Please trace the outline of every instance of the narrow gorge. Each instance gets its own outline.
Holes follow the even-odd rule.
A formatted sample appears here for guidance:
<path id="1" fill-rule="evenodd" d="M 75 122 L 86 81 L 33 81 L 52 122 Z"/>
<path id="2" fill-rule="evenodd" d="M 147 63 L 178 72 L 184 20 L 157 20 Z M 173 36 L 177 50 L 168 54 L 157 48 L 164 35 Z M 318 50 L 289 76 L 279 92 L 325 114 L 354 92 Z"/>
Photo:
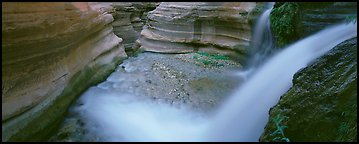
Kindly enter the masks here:
<path id="1" fill-rule="evenodd" d="M 2 2 L 2 141 L 98 142 L 131 141 L 211 141 L 290 142 L 303 141 L 308 142 L 357 141 L 357 62 L 357 2 L 351 2 Z"/>

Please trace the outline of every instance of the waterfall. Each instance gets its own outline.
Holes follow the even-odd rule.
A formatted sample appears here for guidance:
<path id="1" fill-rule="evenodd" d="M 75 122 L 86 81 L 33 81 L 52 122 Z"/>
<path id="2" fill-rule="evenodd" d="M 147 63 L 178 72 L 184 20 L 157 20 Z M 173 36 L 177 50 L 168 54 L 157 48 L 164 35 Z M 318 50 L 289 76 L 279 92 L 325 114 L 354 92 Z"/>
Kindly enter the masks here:
<path id="1" fill-rule="evenodd" d="M 262 133 L 269 117 L 268 113 L 271 107 L 277 103 L 281 95 L 283 95 L 292 85 L 291 81 L 294 74 L 299 70 L 315 59 L 321 56 L 340 43 L 346 40 L 357 36 L 357 24 L 349 23 L 351 24 L 341 24 L 329 27 L 313 35 L 299 41 L 289 46 L 269 59 L 267 62 L 257 69 L 249 79 L 237 89 L 235 93 L 226 101 L 218 111 L 215 117 L 211 122 L 206 137 L 210 141 L 257 141 Z"/>
<path id="2" fill-rule="evenodd" d="M 264 12 L 261 14 L 256 23 L 252 38 L 251 39 L 250 47 L 249 52 L 250 50 L 250 56 L 245 68 L 237 73 L 242 79 L 246 80 L 255 70 L 257 68 L 272 54 L 275 52 L 275 47 L 272 34 L 271 32 L 269 16 L 274 4 L 274 2 L 268 2 L 266 6 Z"/>
<path id="3" fill-rule="evenodd" d="M 269 55 L 273 53 L 274 46 L 273 41 L 273 37 L 271 32 L 269 15 L 273 7 L 274 3 L 268 3 L 266 7 L 267 8 L 261 15 L 258 20 L 255 27 L 253 36 L 251 40 L 250 48 L 250 52 L 251 56 L 250 58 L 249 65 L 247 66 L 254 67 L 258 67 Z"/>
<path id="4" fill-rule="evenodd" d="M 351 24 L 339 24 L 325 29 L 313 35 L 299 41 L 278 52 L 271 57 L 266 58 L 265 63 L 260 63 L 269 55 L 271 41 L 269 36 L 263 37 L 257 35 L 269 34 L 257 29 L 254 38 L 256 42 L 269 38 L 269 44 L 254 44 L 256 48 L 261 49 L 263 53 L 254 58 L 253 64 L 257 66 L 251 75 L 219 108 L 212 117 L 204 116 L 185 107 L 176 108 L 170 105 L 156 101 L 144 99 L 144 97 L 135 97 L 133 92 L 124 93 L 115 88 L 127 84 L 123 81 L 127 79 L 132 75 L 125 75 L 115 72 L 108 77 L 106 81 L 87 90 L 79 99 L 76 104 L 71 110 L 79 115 L 91 133 L 95 133 L 100 136 L 99 141 L 257 141 L 262 133 L 267 122 L 269 109 L 277 103 L 281 95 L 285 93 L 292 85 L 291 81 L 294 74 L 300 69 L 308 65 L 308 63 L 321 56 L 340 43 L 357 35 L 357 24 L 349 23 Z M 270 10 L 266 10 L 258 22 L 268 27 L 268 17 Z M 126 67 L 126 71 L 136 70 L 124 62 L 122 65 Z"/>

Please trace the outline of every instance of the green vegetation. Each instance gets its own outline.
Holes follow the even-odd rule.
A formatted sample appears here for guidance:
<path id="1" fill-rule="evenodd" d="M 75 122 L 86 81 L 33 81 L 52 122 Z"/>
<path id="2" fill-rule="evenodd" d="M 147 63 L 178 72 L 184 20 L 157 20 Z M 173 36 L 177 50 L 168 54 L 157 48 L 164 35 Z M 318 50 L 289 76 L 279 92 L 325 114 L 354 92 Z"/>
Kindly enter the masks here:
<path id="1" fill-rule="evenodd" d="M 270 136 L 280 135 L 272 139 L 274 141 L 283 141 L 290 142 L 289 138 L 285 137 L 284 133 L 284 129 L 288 127 L 284 125 L 282 126 L 281 127 L 281 122 L 285 119 L 289 118 L 285 116 L 281 117 L 280 114 L 280 112 L 276 117 L 271 120 L 275 123 L 275 124 L 277 128 L 277 130 L 275 130 L 272 134 L 271 132 Z"/>
<path id="2" fill-rule="evenodd" d="M 284 47 L 285 45 L 295 41 L 298 37 L 295 29 L 297 22 L 298 19 L 299 5 L 297 2 L 279 2 L 274 5 L 274 7 L 272 11 L 271 10 L 270 18 L 271 26 L 277 42 L 277 46 L 280 47 Z"/>
<path id="3" fill-rule="evenodd" d="M 216 54 L 211 54 L 203 52 L 197 52 L 197 54 L 202 55 L 208 57 L 212 59 L 223 60 L 229 60 L 229 57 L 224 55 Z"/>
<path id="4" fill-rule="evenodd" d="M 356 138 L 357 128 L 357 103 L 356 99 L 352 99 L 349 103 L 345 104 L 344 105 L 343 111 L 340 116 L 340 123 L 338 127 L 337 128 L 338 134 L 338 139 L 337 137 L 336 141 L 357 141 L 352 138 Z"/>
<path id="5" fill-rule="evenodd" d="M 276 118 L 279 123 L 277 116 L 279 114 L 284 115 L 289 117 L 289 119 L 284 119 L 279 126 L 284 125 L 290 127 L 285 129 L 285 136 L 289 138 L 291 142 L 296 141 L 311 141 L 322 142 L 327 141 L 350 142 L 357 141 L 357 61 L 357 38 L 353 38 L 338 45 L 325 55 L 313 62 L 312 64 L 296 73 L 293 77 L 293 86 L 282 96 L 277 105 L 270 110 L 270 119 Z M 272 141 L 274 137 L 272 133 L 279 128 L 271 119 L 267 124 L 265 131 L 261 137 L 261 141 L 267 142 Z"/>
<path id="6" fill-rule="evenodd" d="M 211 54 L 203 52 L 196 52 L 198 53 L 194 53 L 194 56 L 193 54 L 192 59 L 196 60 L 196 61 L 200 62 L 206 66 L 224 66 L 224 65 L 219 63 L 218 60 L 227 60 L 231 59 L 227 56 L 218 54 Z"/>
<path id="7" fill-rule="evenodd" d="M 330 14 L 333 13 L 335 8 L 341 8 L 340 4 L 334 4 L 334 2 L 276 2 L 271 12 L 270 17 L 271 29 L 275 38 L 277 48 L 278 47 L 283 47 L 287 46 L 287 45 L 316 32 L 323 29 L 328 26 L 339 22 L 344 19 L 348 23 L 352 22 L 356 24 L 356 13 L 346 12 L 340 13 L 338 10 L 338 18 L 330 18 Z M 351 15 L 346 17 L 345 18 L 344 14 Z M 321 20 L 323 24 L 319 24 L 320 22 Z M 317 16 L 318 20 L 312 20 L 317 18 Z M 311 16 L 313 18 L 307 18 Z"/>
<path id="8" fill-rule="evenodd" d="M 357 15 L 355 14 L 356 15 L 347 16 L 345 20 L 345 21 L 347 24 L 353 22 L 355 24 L 357 21 Z"/>

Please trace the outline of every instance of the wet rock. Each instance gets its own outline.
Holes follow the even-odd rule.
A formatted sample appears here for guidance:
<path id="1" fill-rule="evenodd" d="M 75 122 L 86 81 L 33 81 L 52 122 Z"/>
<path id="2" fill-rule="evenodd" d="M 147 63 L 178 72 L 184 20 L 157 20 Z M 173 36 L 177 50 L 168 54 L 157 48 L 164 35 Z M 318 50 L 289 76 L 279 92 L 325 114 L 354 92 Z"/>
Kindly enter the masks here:
<path id="1" fill-rule="evenodd" d="M 303 38 L 315 33 L 331 25 L 345 21 L 349 16 L 352 16 L 357 14 L 357 3 L 355 2 L 331 2 L 333 3 L 327 2 L 326 3 L 320 2 L 314 2 L 310 3 L 302 2 L 304 3 L 300 3 L 299 12 L 299 24 L 296 28 L 296 32 L 298 32 L 298 34 L 299 38 Z"/>
<path id="2" fill-rule="evenodd" d="M 294 75 L 292 88 L 282 96 L 279 102 L 270 112 L 270 120 L 267 125 L 263 134 L 260 139 L 262 141 L 272 141 L 277 135 L 271 135 L 277 128 L 272 119 L 279 114 L 288 117 L 280 124 L 288 127 L 284 129 L 284 135 L 292 141 L 357 141 L 357 54 L 357 38 L 355 38 L 341 43 L 330 51 L 325 55 L 318 59 L 309 66 L 301 70 Z"/>
<path id="3" fill-rule="evenodd" d="M 272 31 L 276 39 L 276 45 L 279 47 L 284 47 L 289 44 L 295 41 L 308 36 L 317 32 L 331 25 L 338 23 L 343 22 L 348 19 L 349 16 L 356 16 L 357 10 L 357 2 L 276 2 L 270 16 L 271 24 Z"/>

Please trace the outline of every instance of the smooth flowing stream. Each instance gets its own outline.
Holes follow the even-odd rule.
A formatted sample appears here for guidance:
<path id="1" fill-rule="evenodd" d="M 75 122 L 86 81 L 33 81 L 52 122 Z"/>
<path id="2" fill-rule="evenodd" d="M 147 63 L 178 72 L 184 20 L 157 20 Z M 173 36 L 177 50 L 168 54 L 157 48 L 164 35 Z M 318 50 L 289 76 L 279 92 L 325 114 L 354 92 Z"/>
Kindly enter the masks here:
<path id="1" fill-rule="evenodd" d="M 346 40 L 357 36 L 357 24 L 349 23 L 351 24 L 341 24 L 330 27 L 291 45 L 267 59 L 264 64 L 260 65 L 246 81 L 222 104 L 220 108 L 211 115 L 205 115 L 193 111 L 189 108 L 185 107 L 174 107 L 168 104 L 140 97 L 133 97 L 131 93 L 117 92 L 116 87 L 122 83 L 116 76 L 116 71 L 104 82 L 94 87 L 89 88 L 79 99 L 76 106 L 71 109 L 75 111 L 84 119 L 86 126 L 91 132 L 101 136 L 100 141 L 257 141 L 262 133 L 267 122 L 269 109 L 277 103 L 281 95 L 285 93 L 292 85 L 292 77 L 297 71 L 306 66 L 315 59 L 321 56 L 340 43 Z M 263 14 L 269 15 L 269 11 Z"/>

